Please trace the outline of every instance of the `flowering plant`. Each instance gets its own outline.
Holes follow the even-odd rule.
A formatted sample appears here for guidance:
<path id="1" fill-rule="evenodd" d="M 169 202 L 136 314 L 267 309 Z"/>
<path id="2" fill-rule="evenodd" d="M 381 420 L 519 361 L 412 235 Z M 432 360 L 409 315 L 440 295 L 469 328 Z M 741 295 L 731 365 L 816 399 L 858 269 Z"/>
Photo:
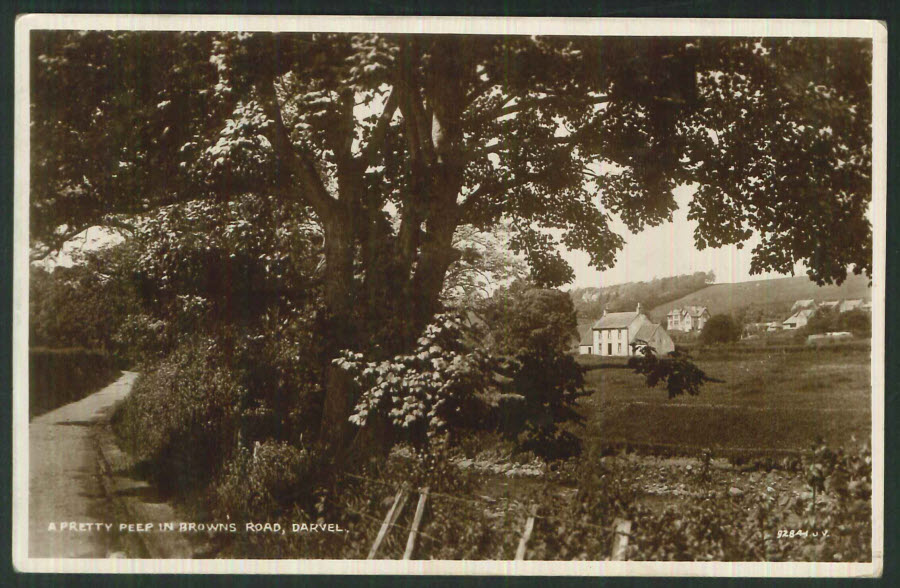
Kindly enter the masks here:
<path id="1" fill-rule="evenodd" d="M 438 314 L 426 328 L 411 353 L 398 355 L 383 361 L 367 362 L 363 354 L 345 350 L 332 362 L 349 373 L 363 391 L 349 420 L 355 424 L 363 427 L 375 414 L 385 418 L 397 434 L 418 448 L 426 448 L 437 442 L 444 443 L 449 441 L 454 421 L 461 418 L 461 407 L 477 391 L 490 384 L 491 362 L 488 356 L 478 349 L 468 349 L 464 341 L 464 324 L 461 317 L 451 314 Z"/>

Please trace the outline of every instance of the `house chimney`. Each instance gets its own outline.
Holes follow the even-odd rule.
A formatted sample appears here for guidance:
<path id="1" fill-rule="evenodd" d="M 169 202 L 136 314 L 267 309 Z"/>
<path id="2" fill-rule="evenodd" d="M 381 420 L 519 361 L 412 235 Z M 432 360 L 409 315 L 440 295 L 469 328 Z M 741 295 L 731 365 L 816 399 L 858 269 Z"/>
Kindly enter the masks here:
<path id="1" fill-rule="evenodd" d="M 636 313 L 639 314 L 641 313 L 641 304 L 638 302 L 637 304 Z"/>
<path id="2" fill-rule="evenodd" d="M 604 308 L 602 314 L 602 315 L 604 318 L 607 314 L 607 310 L 608 309 Z"/>

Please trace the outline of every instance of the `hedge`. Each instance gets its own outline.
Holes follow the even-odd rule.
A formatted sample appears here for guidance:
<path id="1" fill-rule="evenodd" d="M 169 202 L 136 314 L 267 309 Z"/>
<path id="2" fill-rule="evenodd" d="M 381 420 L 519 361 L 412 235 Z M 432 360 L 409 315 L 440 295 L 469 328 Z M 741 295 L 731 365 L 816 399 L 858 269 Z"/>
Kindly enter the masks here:
<path id="1" fill-rule="evenodd" d="M 114 380 L 119 371 L 116 360 L 103 352 L 79 348 L 65 348 L 59 349 L 38 347 L 29 349 L 29 413 L 31 417 L 44 413 L 63 405 L 83 398 Z"/>

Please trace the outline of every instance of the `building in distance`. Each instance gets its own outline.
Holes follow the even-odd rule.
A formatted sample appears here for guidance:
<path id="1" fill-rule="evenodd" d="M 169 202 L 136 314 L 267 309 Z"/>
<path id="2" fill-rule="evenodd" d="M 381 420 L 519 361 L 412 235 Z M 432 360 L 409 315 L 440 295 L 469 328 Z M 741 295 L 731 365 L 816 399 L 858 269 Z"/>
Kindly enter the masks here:
<path id="1" fill-rule="evenodd" d="M 702 331 L 711 314 L 705 306 L 688 306 L 683 308 L 676 308 L 671 310 L 667 315 L 667 329 L 671 331 L 675 330 L 685 332 Z"/>
<path id="2" fill-rule="evenodd" d="M 640 303 L 634 312 L 625 312 L 609 313 L 605 311 L 602 317 L 593 324 L 592 331 L 593 335 L 590 353 L 602 356 L 616 356 L 625 357 L 640 354 L 640 346 L 647 345 L 653 349 L 657 355 L 664 355 L 674 350 L 674 343 L 666 331 L 658 324 L 653 323 L 647 316 L 642 313 Z M 580 350 L 584 351 L 586 347 L 581 346 Z"/>

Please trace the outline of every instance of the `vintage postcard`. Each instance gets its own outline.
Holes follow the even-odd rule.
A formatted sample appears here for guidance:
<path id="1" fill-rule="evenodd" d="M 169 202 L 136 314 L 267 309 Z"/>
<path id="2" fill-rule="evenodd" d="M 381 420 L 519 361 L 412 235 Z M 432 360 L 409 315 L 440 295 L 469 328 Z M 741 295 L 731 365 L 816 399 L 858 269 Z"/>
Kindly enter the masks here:
<path id="1" fill-rule="evenodd" d="M 883 559 L 883 490 L 887 32 L 875 21 L 51 15 L 23 15 L 16 25 L 13 562 L 22 572 L 570 575 L 879 576 Z"/>

